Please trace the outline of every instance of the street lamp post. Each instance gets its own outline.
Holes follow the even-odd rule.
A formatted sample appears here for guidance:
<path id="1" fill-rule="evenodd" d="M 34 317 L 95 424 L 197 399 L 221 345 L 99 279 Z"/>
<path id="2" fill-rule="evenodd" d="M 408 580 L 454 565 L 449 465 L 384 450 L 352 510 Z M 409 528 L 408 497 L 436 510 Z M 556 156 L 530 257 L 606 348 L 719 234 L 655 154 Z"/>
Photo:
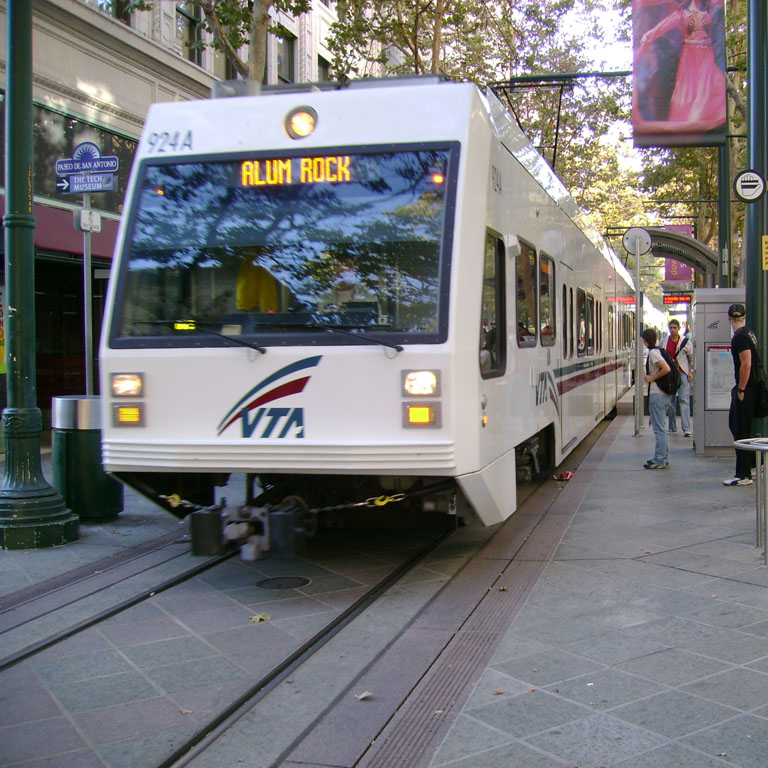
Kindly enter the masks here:
<path id="1" fill-rule="evenodd" d="M 40 459 L 41 413 L 36 404 L 36 391 L 34 291 L 34 229 L 32 171 L 32 6 L 29 0 L 9 0 L 7 4 L 6 46 L 7 54 L 6 87 L 6 145 L 5 152 L 6 212 L 4 217 L 6 294 L 7 300 L 6 339 L 8 405 L 2 416 L 6 449 L 4 475 L 0 484 L 0 547 L 4 549 L 24 549 L 41 548 L 67 543 L 78 538 L 78 518 L 67 509 L 61 496 L 44 478 Z"/>

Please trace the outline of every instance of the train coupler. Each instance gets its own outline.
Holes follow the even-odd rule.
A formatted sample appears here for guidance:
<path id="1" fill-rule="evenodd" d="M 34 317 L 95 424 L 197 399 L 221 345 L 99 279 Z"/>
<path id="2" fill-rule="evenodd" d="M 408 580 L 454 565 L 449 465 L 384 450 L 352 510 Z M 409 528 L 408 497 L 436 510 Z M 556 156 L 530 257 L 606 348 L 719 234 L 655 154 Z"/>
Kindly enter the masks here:
<path id="1" fill-rule="evenodd" d="M 223 554 L 234 546 L 239 546 L 241 559 L 250 561 L 271 556 L 285 558 L 294 556 L 302 550 L 312 532 L 312 517 L 303 501 L 297 497 L 289 497 L 278 506 L 255 507 L 251 506 L 227 507 L 226 502 L 195 511 L 189 515 L 192 555 L 211 556 Z"/>

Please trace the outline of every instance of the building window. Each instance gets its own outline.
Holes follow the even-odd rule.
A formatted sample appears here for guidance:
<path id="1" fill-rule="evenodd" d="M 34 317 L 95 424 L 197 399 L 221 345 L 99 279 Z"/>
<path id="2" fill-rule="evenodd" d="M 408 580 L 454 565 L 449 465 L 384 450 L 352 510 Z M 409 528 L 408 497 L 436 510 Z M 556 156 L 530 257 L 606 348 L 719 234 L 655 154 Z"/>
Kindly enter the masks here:
<path id="1" fill-rule="evenodd" d="M 125 23 L 128 23 L 130 19 L 130 12 L 131 0 L 85 0 L 86 4 L 93 6 L 104 12 Z"/>
<path id="2" fill-rule="evenodd" d="M 66 177 L 57 177 L 55 172 L 56 160 L 70 157 L 79 143 L 90 141 L 99 146 L 101 157 L 114 156 L 118 158 L 118 171 L 114 174 L 113 191 L 91 193 L 91 203 L 94 208 L 121 213 L 129 175 L 137 145 L 137 141 L 34 104 L 33 109 L 33 149 L 35 169 L 34 194 L 77 204 L 82 203 L 82 194 L 71 194 L 65 188 Z M 4 137 L 5 115 L 5 95 L 0 91 L 0 186 L 4 185 L 4 166 L 5 144 Z"/>
<path id="3" fill-rule="evenodd" d="M 318 81 L 328 81 L 331 79 L 330 70 L 330 63 L 325 59 L 322 56 L 318 55 Z"/>
<path id="4" fill-rule="evenodd" d="M 182 49 L 183 56 L 192 62 L 200 66 L 202 59 L 202 32 L 201 13 L 200 9 L 194 2 L 187 2 L 176 3 L 176 38 Z"/>
<path id="5" fill-rule="evenodd" d="M 295 51 L 295 42 L 296 38 L 289 33 L 283 30 L 276 41 L 277 45 L 277 75 L 279 80 L 283 82 L 295 82 L 295 69 L 294 65 Z"/>
<path id="6" fill-rule="evenodd" d="M 223 52 L 219 51 L 213 51 L 213 72 L 214 76 L 222 80 L 233 80 L 238 79 L 238 73 L 231 61 L 227 58 Z"/>

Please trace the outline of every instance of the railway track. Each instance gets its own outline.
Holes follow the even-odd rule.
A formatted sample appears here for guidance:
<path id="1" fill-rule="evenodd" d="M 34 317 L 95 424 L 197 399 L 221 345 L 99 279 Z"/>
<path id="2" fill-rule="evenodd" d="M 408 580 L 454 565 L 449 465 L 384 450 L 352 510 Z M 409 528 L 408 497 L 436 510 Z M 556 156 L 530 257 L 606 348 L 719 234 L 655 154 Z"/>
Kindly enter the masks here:
<path id="1" fill-rule="evenodd" d="M 79 621 L 71 621 L 63 628 L 5 655 L 0 661 L 0 687 L 5 675 L 20 665 L 33 669 L 44 668 L 67 641 L 93 642 L 94 637 L 109 637 L 115 648 L 110 654 L 130 654 L 136 646 L 121 645 L 122 616 L 130 611 L 165 611 L 164 621 L 185 631 L 199 614 L 185 615 L 181 610 L 175 613 L 173 607 L 205 589 L 206 598 L 215 593 L 207 584 L 222 583 L 226 586 L 234 571 L 239 570 L 237 585 L 244 584 L 243 574 L 250 584 L 281 580 L 269 578 L 269 574 L 281 571 L 280 561 L 270 560 L 244 563 L 228 554 L 185 569 L 170 579 L 156 582 L 137 593 Z M 378 579 L 370 579 L 366 589 L 347 600 L 343 608 L 333 611 L 325 607 L 329 618 L 305 640 L 268 649 L 267 655 L 273 660 L 268 669 L 241 678 L 244 685 L 222 706 L 168 753 L 166 749 L 152 756 L 152 765 L 163 766 L 187 763 L 302 663 L 311 657 L 348 624 L 361 614 L 404 575 L 417 566 L 451 533 L 452 529 L 428 534 L 402 535 L 404 555 L 392 559 Z M 106 582 L 119 585 L 127 570 L 146 579 L 157 562 L 178 564 L 178 558 L 188 550 L 188 542 L 179 537 L 170 536 L 140 551 L 127 554 L 119 560 L 101 561 L 85 568 L 78 568 L 32 588 L 7 596 L 0 611 L 0 644 L 10 634 L 34 630 L 38 623 L 53 624 L 57 615 L 77 613 L 79 601 L 91 599 Z M 251 636 L 257 645 L 200 659 L 200 669 L 219 663 L 224 658 L 238 662 L 238 653 L 259 653 L 264 650 L 257 634 Z M 317 573 L 322 581 L 321 567 L 314 564 L 310 556 L 286 566 L 287 573 L 298 567 L 298 571 Z M 52 693 L 66 701 L 68 693 L 60 686 Z M 320 538 L 320 556 L 329 555 Z M 202 632 L 198 636 L 206 640 L 209 636 Z M 256 610 L 243 605 L 242 611 Z M 296 598 L 294 603 L 308 598 Z"/>

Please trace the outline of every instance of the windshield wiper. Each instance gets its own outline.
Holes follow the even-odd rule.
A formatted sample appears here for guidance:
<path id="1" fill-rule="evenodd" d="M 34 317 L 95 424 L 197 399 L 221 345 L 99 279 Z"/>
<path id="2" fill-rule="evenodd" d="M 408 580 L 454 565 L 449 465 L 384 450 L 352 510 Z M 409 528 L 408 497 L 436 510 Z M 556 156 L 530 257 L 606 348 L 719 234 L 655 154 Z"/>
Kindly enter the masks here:
<path id="1" fill-rule="evenodd" d="M 394 349 L 399 352 L 403 350 L 402 346 L 373 337 L 363 333 L 350 331 L 344 328 L 360 327 L 352 324 L 341 326 L 337 324 L 325 324 L 308 320 L 304 322 L 276 322 L 273 327 L 304 328 L 308 328 L 336 333 L 344 335 L 373 344 L 377 344 L 385 347 Z"/>
<path id="2" fill-rule="evenodd" d="M 197 321 L 163 320 L 152 321 L 148 320 L 138 320 L 132 322 L 140 324 L 155 325 L 165 326 L 175 331 L 200 331 L 223 339 L 235 345 L 239 345 L 252 349 L 266 355 L 267 348 L 244 340 L 236 336 L 227 335 L 213 330 L 202 325 Z"/>

